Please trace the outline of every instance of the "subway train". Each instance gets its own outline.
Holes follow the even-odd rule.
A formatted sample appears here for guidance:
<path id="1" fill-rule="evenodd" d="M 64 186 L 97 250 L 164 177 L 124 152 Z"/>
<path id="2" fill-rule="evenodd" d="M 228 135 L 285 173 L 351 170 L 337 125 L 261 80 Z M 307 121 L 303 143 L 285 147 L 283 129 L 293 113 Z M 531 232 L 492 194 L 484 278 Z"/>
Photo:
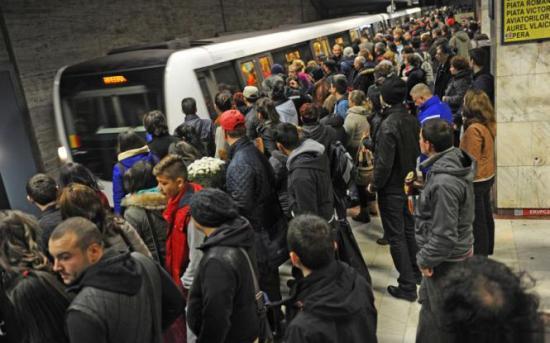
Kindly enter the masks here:
<path id="1" fill-rule="evenodd" d="M 271 30 L 230 35 L 191 42 L 190 47 L 183 49 L 166 48 L 146 49 L 120 49 L 101 57 L 59 69 L 54 80 L 53 100 L 56 124 L 61 145 L 58 150 L 61 159 L 80 163 L 88 167 L 100 180 L 106 193 L 111 193 L 111 172 L 116 159 L 117 134 L 131 127 L 138 132 L 144 132 L 142 121 L 143 115 L 150 110 L 159 109 L 167 115 L 170 133 L 184 120 L 180 105 L 183 98 L 192 97 L 197 100 L 198 115 L 206 117 L 214 111 L 213 98 L 220 83 L 236 86 L 241 89 L 247 85 L 260 85 L 263 79 L 269 76 L 272 63 L 287 65 L 296 57 L 306 61 L 330 55 L 332 44 L 340 43 L 347 47 L 365 29 L 372 34 L 410 18 L 421 16 L 421 8 L 412 8 L 391 14 L 361 15 L 279 28 Z"/>

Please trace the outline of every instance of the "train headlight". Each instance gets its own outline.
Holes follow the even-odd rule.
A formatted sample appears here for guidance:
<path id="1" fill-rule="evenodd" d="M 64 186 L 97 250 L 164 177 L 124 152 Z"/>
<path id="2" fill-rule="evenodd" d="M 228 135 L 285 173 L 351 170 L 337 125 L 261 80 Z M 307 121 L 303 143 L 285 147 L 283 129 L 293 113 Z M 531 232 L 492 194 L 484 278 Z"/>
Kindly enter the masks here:
<path id="1" fill-rule="evenodd" d="M 67 162 L 68 158 L 68 153 L 65 147 L 61 146 L 63 147 L 59 147 L 57 151 L 59 159 L 64 163 Z"/>

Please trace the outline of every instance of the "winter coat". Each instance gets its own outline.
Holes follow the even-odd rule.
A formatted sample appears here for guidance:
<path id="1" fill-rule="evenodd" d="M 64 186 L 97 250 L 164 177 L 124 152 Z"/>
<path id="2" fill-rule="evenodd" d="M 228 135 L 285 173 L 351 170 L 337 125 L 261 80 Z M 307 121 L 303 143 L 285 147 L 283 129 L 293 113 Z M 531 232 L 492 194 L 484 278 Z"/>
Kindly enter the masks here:
<path id="1" fill-rule="evenodd" d="M 472 88 L 484 91 L 487 95 L 491 101 L 494 107 L 494 77 L 490 73 L 483 70 L 481 70 L 474 74 L 473 79 Z"/>
<path id="2" fill-rule="evenodd" d="M 113 196 L 114 210 L 115 214 L 121 214 L 121 208 L 120 204 L 126 193 L 123 186 L 123 174 L 135 164 L 140 161 L 150 162 L 154 166 L 154 158 L 149 152 L 149 148 L 145 146 L 141 148 L 129 150 L 118 154 L 118 162 L 113 167 L 112 179 L 113 189 Z"/>
<path id="3" fill-rule="evenodd" d="M 476 122 L 464 125 L 466 128 L 460 142 L 460 148 L 470 154 L 475 160 L 477 164 L 477 168 L 474 180 L 477 182 L 486 181 L 494 177 L 496 168 L 495 161 L 495 150 L 494 145 L 495 133 L 490 130 L 486 125 Z"/>
<path id="4" fill-rule="evenodd" d="M 289 203 L 292 214 L 295 216 L 308 213 L 317 215 L 327 220 L 331 219 L 334 213 L 333 198 L 333 194 L 330 171 L 329 160 L 325 153 L 325 149 L 323 145 L 310 139 L 306 139 L 294 150 L 290 154 L 287 161 L 288 177 L 288 187 Z"/>
<path id="5" fill-rule="evenodd" d="M 148 143 L 149 150 L 156 156 L 156 160 L 160 160 L 164 158 L 168 154 L 168 150 L 170 145 L 179 141 L 177 137 L 166 134 L 166 135 L 155 137 Z"/>
<path id="6" fill-rule="evenodd" d="M 377 312 L 374 306 L 374 299 L 371 286 L 352 268 L 343 262 L 333 261 L 328 266 L 314 271 L 309 275 L 297 282 L 296 288 L 288 302 L 287 311 L 290 315 L 297 313 L 290 322 L 286 334 L 285 342 L 300 343 L 344 343 L 377 342 L 376 332 L 377 324 Z"/>
<path id="7" fill-rule="evenodd" d="M 410 94 L 411 89 L 417 84 L 420 83 L 426 83 L 426 73 L 419 67 L 413 67 L 413 68 L 409 70 L 406 74 L 407 78 L 406 82 L 407 90 L 407 96 L 406 98 L 408 102 L 414 106 L 414 102 L 413 102 L 411 97 Z"/>
<path id="8" fill-rule="evenodd" d="M 418 116 L 418 120 L 421 126 L 429 119 L 440 118 L 448 122 L 449 124 L 452 123 L 453 118 L 452 116 L 452 112 L 448 104 L 444 102 L 442 102 L 438 96 L 434 95 L 425 102 L 420 106 L 418 108 L 419 111 Z"/>
<path id="9" fill-rule="evenodd" d="M 60 210 L 57 208 L 57 204 L 55 203 L 45 209 L 41 214 L 38 219 L 38 223 L 41 230 L 39 245 L 40 250 L 47 256 L 50 257 L 48 249 L 48 245 L 49 239 L 56 226 L 63 221 Z"/>
<path id="10" fill-rule="evenodd" d="M 348 94 L 346 93 L 339 99 L 336 102 L 334 110 L 334 113 L 339 116 L 343 119 L 345 120 L 349 106 L 348 99 Z"/>
<path id="11" fill-rule="evenodd" d="M 331 114 L 320 119 L 320 124 L 327 126 L 333 129 L 336 135 L 335 137 L 337 141 L 339 141 L 346 146 L 348 137 L 345 130 L 343 126 L 344 124 L 344 119 L 336 114 Z"/>
<path id="12" fill-rule="evenodd" d="M 187 310 L 187 317 L 188 325 L 197 337 L 197 343 L 240 343 L 253 342 L 259 335 L 259 321 L 255 299 L 255 292 L 252 273 L 247 260 L 240 248 L 246 250 L 255 270 L 254 237 L 254 231 L 247 220 L 243 217 L 238 217 L 231 221 L 223 224 L 212 233 L 200 248 L 204 253 L 196 276 L 190 292 Z"/>
<path id="13" fill-rule="evenodd" d="M 470 43 L 470 39 L 466 31 L 457 31 L 449 41 L 449 46 L 453 48 L 456 52 L 456 56 L 461 56 L 469 60 L 469 50 L 472 48 Z"/>
<path id="14" fill-rule="evenodd" d="M 374 68 L 364 68 L 352 74 L 353 78 L 351 83 L 354 90 L 360 90 L 367 94 L 369 88 L 374 82 Z"/>
<path id="15" fill-rule="evenodd" d="M 441 99 L 445 102 L 448 103 L 451 109 L 456 122 L 457 118 L 461 117 L 460 109 L 462 105 L 464 97 L 467 91 L 471 87 L 472 81 L 472 76 L 470 70 L 460 71 L 460 72 L 453 76 L 446 89 L 445 96 Z"/>
<path id="16" fill-rule="evenodd" d="M 420 130 L 418 122 L 413 116 L 411 116 L 403 105 L 395 105 L 385 111 L 386 117 L 380 126 L 378 136 L 376 139 L 376 149 L 374 153 L 374 161 L 373 182 L 374 190 L 387 194 L 403 194 L 403 188 L 404 180 L 408 172 L 415 170 L 417 158 L 420 154 L 418 139 Z"/>
<path id="17" fill-rule="evenodd" d="M 325 152 L 327 152 L 332 144 L 337 140 L 337 135 L 336 131 L 332 127 L 318 123 L 314 123 L 310 124 L 305 124 L 301 127 L 302 131 L 302 137 L 305 139 L 309 138 L 316 141 L 321 144 L 325 147 Z"/>
<path id="18" fill-rule="evenodd" d="M 181 281 L 180 278 L 185 270 L 188 261 L 189 251 L 187 240 L 187 232 L 190 219 L 189 206 L 193 194 L 203 189 L 200 185 L 188 182 L 181 192 L 175 197 L 169 199 L 166 208 L 163 213 L 163 217 L 168 224 L 168 231 L 166 241 L 166 247 L 165 266 L 174 281 L 179 285 Z"/>
<path id="19" fill-rule="evenodd" d="M 330 83 L 331 79 L 334 75 L 335 74 L 330 74 L 325 76 L 314 84 L 313 89 L 313 102 L 319 106 L 322 106 L 326 99 L 330 94 Z"/>
<path id="20" fill-rule="evenodd" d="M 278 150 L 274 150 L 269 160 L 269 161 L 273 169 L 275 178 L 276 189 L 278 196 L 279 202 L 284 213 L 287 218 L 291 218 L 290 211 L 288 195 L 288 171 L 286 166 L 287 158 L 283 153 Z"/>
<path id="21" fill-rule="evenodd" d="M 148 249 L 144 242 L 134 227 L 129 223 L 123 219 L 119 217 L 115 217 L 107 220 L 114 220 L 118 233 L 107 237 L 105 239 L 107 246 L 116 251 L 121 252 L 135 251 L 147 256 L 151 258 L 151 254 Z"/>
<path id="22" fill-rule="evenodd" d="M 196 133 L 199 137 L 202 145 L 202 151 L 203 155 L 208 156 L 213 156 L 215 152 L 215 126 L 210 119 L 205 119 L 201 118 L 196 114 L 186 114 L 185 117 L 184 123 L 179 126 L 188 126 L 194 128 Z"/>
<path id="23" fill-rule="evenodd" d="M 282 123 L 289 123 L 293 124 L 297 126 L 298 124 L 298 113 L 295 106 L 293 101 L 289 99 L 285 99 L 275 103 L 275 108 L 277 112 Z"/>
<path id="24" fill-rule="evenodd" d="M 257 116 L 257 112 L 254 106 L 252 106 L 246 113 L 242 113 L 245 115 L 245 122 L 246 130 L 248 138 L 252 140 L 258 137 L 257 130 L 258 125 L 259 127 L 259 120 Z"/>
<path id="25" fill-rule="evenodd" d="M 166 197 L 160 193 L 150 192 L 137 193 L 126 196 L 122 201 L 122 206 L 125 208 L 124 215 L 125 220 L 133 226 L 143 240 L 152 255 L 153 259 L 163 266 L 165 261 L 166 239 L 168 229 L 167 224 L 162 216 L 162 212 L 166 207 Z"/>
<path id="26" fill-rule="evenodd" d="M 254 230 L 260 231 L 264 229 L 269 231 L 275 228 L 279 220 L 283 217 L 278 200 L 275 185 L 275 179 L 272 168 L 267 159 L 252 143 L 248 138 L 243 137 L 232 145 L 230 151 L 230 160 L 226 174 L 226 189 L 238 205 L 240 213 L 249 220 Z"/>
<path id="27" fill-rule="evenodd" d="M 257 136 L 261 138 L 263 143 L 264 150 L 264 154 L 268 159 L 274 150 L 277 150 L 276 144 L 273 137 L 273 129 L 275 125 L 270 121 L 266 121 L 259 124 L 257 128 Z"/>
<path id="28" fill-rule="evenodd" d="M 452 147 L 431 157 L 421 164 L 422 168 L 430 167 L 430 171 L 426 177 L 425 185 L 421 193 L 414 212 L 415 220 L 415 234 L 419 249 L 416 257 L 418 265 L 422 268 L 433 268 L 446 261 L 456 261 L 465 258 L 472 252 L 474 239 L 472 225 L 474 218 L 474 200 L 473 181 L 475 173 L 475 162 L 465 151 Z"/>
<path id="29" fill-rule="evenodd" d="M 365 133 L 369 133 L 370 126 L 367 119 L 368 112 L 366 108 L 362 106 L 354 106 L 349 109 L 346 118 L 344 122 L 344 128 L 346 132 L 348 139 L 347 146 L 349 151 L 353 151 L 356 152 L 361 143 L 361 139 Z M 351 156 L 355 157 L 355 153 Z"/>
<path id="30" fill-rule="evenodd" d="M 71 342 L 88 343 L 96 342 L 123 343 L 162 343 L 162 333 L 154 333 L 153 315 L 155 303 L 161 305 L 161 327 L 156 330 L 167 328 L 182 311 L 184 302 L 181 293 L 170 279 L 169 275 L 158 265 L 150 261 L 150 270 L 158 271 L 158 277 L 150 275 L 148 270 L 137 260 L 128 253 L 120 254 L 108 249 L 98 262 L 88 267 L 66 290 L 77 294 L 67 311 L 66 320 L 67 331 Z M 154 298 L 150 295 L 156 293 L 151 289 L 151 285 L 160 291 L 160 297 Z M 160 279 L 160 284 L 153 281 Z"/>
<path id="31" fill-rule="evenodd" d="M 438 66 L 436 71 L 434 87 L 434 94 L 441 98 L 445 95 L 445 92 L 450 81 L 452 77 L 450 70 L 450 63 L 451 55 L 447 61 L 447 62 Z"/>

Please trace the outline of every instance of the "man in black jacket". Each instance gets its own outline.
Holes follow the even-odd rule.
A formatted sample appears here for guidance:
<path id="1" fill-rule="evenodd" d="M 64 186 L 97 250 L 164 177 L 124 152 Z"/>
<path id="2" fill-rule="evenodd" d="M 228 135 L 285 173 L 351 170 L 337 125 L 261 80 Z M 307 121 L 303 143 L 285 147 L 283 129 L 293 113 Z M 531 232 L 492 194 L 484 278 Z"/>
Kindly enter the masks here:
<path id="1" fill-rule="evenodd" d="M 200 248 L 204 254 L 201 260 L 190 294 L 187 313 L 189 326 L 197 336 L 197 343 L 253 342 L 259 335 L 259 319 L 257 314 L 253 276 L 245 254 L 247 253 L 254 267 L 255 263 L 254 244 L 254 232 L 248 221 L 239 214 L 237 206 L 230 196 L 218 189 L 205 189 L 194 196 L 191 202 L 191 219 L 197 229 L 204 233 L 207 238 Z"/>
<path id="2" fill-rule="evenodd" d="M 472 88 L 481 90 L 485 92 L 488 96 L 494 106 L 494 78 L 489 69 L 488 63 L 488 59 L 486 51 L 482 48 L 476 48 L 471 50 L 470 51 L 470 59 L 469 64 L 474 73 L 473 77 L 473 81 Z"/>
<path id="3" fill-rule="evenodd" d="M 54 179 L 48 175 L 39 173 L 30 178 L 26 185 L 27 200 L 38 207 L 41 213 L 38 219 L 39 226 L 42 231 L 39 241 L 39 249 L 43 252 L 50 258 L 51 257 L 48 252 L 48 244 L 49 238 L 56 226 L 62 222 L 61 214 L 56 202 L 57 199 L 58 187 Z"/>
<path id="4" fill-rule="evenodd" d="M 317 342 L 351 343 L 366 342 L 377 342 L 376 334 L 377 318 L 372 289 L 365 279 L 352 268 L 345 264 L 334 259 L 334 242 L 331 236 L 331 228 L 325 220 L 313 215 L 300 215 L 291 222 L 287 236 L 292 264 L 301 271 L 303 278 L 297 281 L 291 292 L 291 296 L 287 302 L 287 315 L 291 320 L 287 330 L 286 341 L 294 343 Z"/>
<path id="5" fill-rule="evenodd" d="M 287 224 L 279 202 L 276 187 L 276 182 L 273 170 L 267 159 L 246 136 L 245 118 L 238 110 L 230 110 L 223 113 L 220 118 L 220 124 L 224 131 L 224 139 L 230 146 L 229 157 L 230 161 L 226 172 L 226 190 L 236 203 L 241 215 L 248 219 L 256 234 L 256 247 L 260 276 L 259 281 L 262 290 L 266 292 L 272 301 L 277 301 L 281 299 L 279 276 L 278 268 L 268 254 L 268 250 L 263 244 L 273 238 L 285 228 Z"/>
<path id="6" fill-rule="evenodd" d="M 307 103 L 301 106 L 299 115 L 302 123 L 301 129 L 303 138 L 308 138 L 316 141 L 325 147 L 325 152 L 328 152 L 330 147 L 337 139 L 337 133 L 332 127 L 319 123 L 320 110 L 321 111 L 320 107 L 312 103 Z"/>
<path id="7" fill-rule="evenodd" d="M 185 114 L 185 119 L 182 125 L 189 126 L 195 129 L 196 133 L 199 137 L 202 145 L 202 153 L 207 156 L 214 156 L 215 150 L 215 126 L 209 118 L 204 119 L 199 117 L 197 114 L 197 108 L 195 99 L 191 98 L 184 98 L 181 104 L 183 113 Z"/>
<path id="8" fill-rule="evenodd" d="M 288 177 L 288 190 L 289 206 L 293 216 L 306 213 L 318 215 L 329 222 L 334 215 L 333 196 L 329 163 L 328 157 L 324 154 L 325 149 L 323 145 L 311 139 L 299 140 L 297 128 L 293 125 L 288 123 L 282 123 L 276 126 L 274 134 L 274 139 L 279 150 L 288 157 L 287 163 Z"/>
<path id="9" fill-rule="evenodd" d="M 445 95 L 445 92 L 450 81 L 452 77 L 450 70 L 450 62 L 452 57 L 452 53 L 450 47 L 446 44 L 442 44 L 437 46 L 435 55 L 438 65 L 435 77 L 434 94 L 441 98 Z"/>
<path id="10" fill-rule="evenodd" d="M 103 236 L 95 224 L 81 217 L 74 217 L 68 219 L 55 228 L 49 240 L 49 250 L 54 259 L 54 271 L 59 273 L 69 292 L 75 292 L 76 296 L 67 310 L 66 321 L 67 332 L 70 342 L 87 343 L 140 343 L 162 343 L 162 333 L 183 311 L 184 300 L 180 292 L 167 273 L 157 264 L 150 259 L 138 253 L 129 253 L 121 254 L 111 249 L 104 250 Z"/>
<path id="11" fill-rule="evenodd" d="M 381 95 L 381 101 L 386 117 L 380 126 L 374 158 L 373 182 L 369 186 L 369 192 L 378 192 L 378 201 L 383 228 L 390 245 L 390 251 L 395 266 L 399 273 L 398 286 L 388 286 L 388 291 L 392 296 L 410 301 L 417 299 L 416 284 L 420 279 L 420 273 L 416 264 L 415 256 L 418 249 L 415 240 L 413 219 L 407 208 L 406 198 L 403 188 L 404 180 L 408 172 L 415 170 L 416 160 L 420 153 L 418 142 L 419 126 L 415 117 L 409 114 L 403 104 L 406 94 L 406 83 L 397 77 L 388 77 L 380 87 Z"/>

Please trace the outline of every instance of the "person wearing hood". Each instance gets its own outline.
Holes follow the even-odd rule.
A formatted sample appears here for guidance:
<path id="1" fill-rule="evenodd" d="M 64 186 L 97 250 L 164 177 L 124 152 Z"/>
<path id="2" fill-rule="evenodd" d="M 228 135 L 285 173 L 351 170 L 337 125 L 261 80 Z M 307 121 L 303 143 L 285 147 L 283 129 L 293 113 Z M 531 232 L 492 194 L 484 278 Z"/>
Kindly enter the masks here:
<path id="1" fill-rule="evenodd" d="M 118 135 L 118 162 L 113 167 L 112 179 L 113 189 L 113 196 L 114 210 L 115 214 L 122 214 L 120 204 L 122 199 L 126 194 L 123 187 L 123 176 L 126 171 L 139 161 L 145 161 L 154 164 L 154 157 L 150 154 L 149 149 L 145 141 L 136 133 L 132 130 L 129 130 Z"/>
<path id="2" fill-rule="evenodd" d="M 151 164 L 140 161 L 130 168 L 125 174 L 123 179 L 125 191 L 129 194 L 122 201 L 122 207 L 125 208 L 124 215 L 125 220 L 134 227 L 146 245 L 154 260 L 162 266 L 164 266 L 166 245 L 166 238 L 168 229 L 168 225 L 162 215 L 167 203 L 166 197 L 157 190 L 156 185 L 156 179 L 153 174 L 153 168 Z"/>
<path id="3" fill-rule="evenodd" d="M 296 282 L 287 301 L 287 315 L 289 324 L 286 334 L 285 341 L 295 343 L 340 342 L 344 343 L 376 342 L 377 312 L 374 305 L 374 298 L 371 285 L 351 267 L 344 263 L 334 260 L 334 244 L 330 226 L 325 220 L 314 215 L 300 215 L 291 221 L 287 237 L 290 252 L 290 256 L 293 266 L 300 270 L 303 277 Z"/>
<path id="4" fill-rule="evenodd" d="M 280 121 L 285 123 L 287 122 L 298 126 L 298 116 L 296 108 L 293 101 L 286 97 L 286 84 L 283 78 L 279 76 L 271 76 L 262 82 L 262 86 L 264 90 L 274 102 L 276 110 L 280 117 Z"/>
<path id="5" fill-rule="evenodd" d="M 420 151 L 429 157 L 422 163 L 420 167 L 431 167 L 425 179 L 425 183 L 414 210 L 416 239 L 419 247 L 416 259 L 423 276 L 420 291 L 421 308 L 417 333 L 417 342 L 451 342 L 447 327 L 441 320 L 443 314 L 440 307 L 442 287 L 440 282 L 454 264 L 472 256 L 474 239 L 472 225 L 474 218 L 474 189 L 473 182 L 477 163 L 465 152 L 453 146 L 453 131 L 450 125 L 442 119 L 429 119 L 423 126 L 419 136 Z"/>
<path id="6" fill-rule="evenodd" d="M 300 141 L 297 128 L 293 124 L 283 123 L 275 127 L 274 137 L 277 147 L 284 155 L 289 156 L 286 165 L 288 172 L 288 189 L 289 207 L 293 216 L 306 213 L 315 214 L 323 218 L 329 222 L 334 215 L 333 197 L 329 161 L 323 145 L 311 139 L 307 139 Z"/>
<path id="7" fill-rule="evenodd" d="M 105 249 L 102 234 L 94 223 L 82 217 L 72 217 L 56 227 L 49 240 L 49 250 L 54 259 L 53 271 L 58 273 L 67 286 L 67 292 L 76 294 L 66 313 L 65 323 L 70 342 L 89 343 L 96 342 L 109 343 L 162 343 L 162 333 L 183 311 L 184 301 L 180 292 L 167 273 L 150 259 L 138 253 L 119 253 L 112 249 Z"/>
<path id="8" fill-rule="evenodd" d="M 191 201 L 191 219 L 197 230 L 201 231 L 207 238 L 200 248 L 204 254 L 201 261 L 190 292 L 187 311 L 189 328 L 197 335 L 197 342 L 220 343 L 226 342 L 253 343 L 259 335 L 259 319 L 256 306 L 254 279 L 248 260 L 249 258 L 255 273 L 257 269 L 254 248 L 254 231 L 248 221 L 240 215 L 237 205 L 229 195 L 218 189 L 205 189 L 201 192 L 196 194 Z"/>
<path id="9" fill-rule="evenodd" d="M 443 101 L 450 105 L 453 115 L 453 120 L 455 127 L 455 138 L 454 145 L 458 146 L 460 139 L 460 132 L 462 125 L 462 121 L 461 108 L 466 91 L 472 86 L 472 74 L 470 69 L 468 60 L 465 58 L 460 56 L 456 56 L 451 59 L 450 70 L 452 77 L 442 98 Z"/>
<path id="10" fill-rule="evenodd" d="M 449 42 L 450 47 L 456 51 L 456 56 L 461 56 L 467 59 L 469 58 L 469 51 L 471 48 L 470 38 L 468 35 L 468 33 L 460 29 L 459 25 L 452 27 L 451 31 L 453 34 Z"/>
<path id="11" fill-rule="evenodd" d="M 390 252 L 396 268 L 399 273 L 398 286 L 389 285 L 387 289 L 391 296 L 409 301 L 417 300 L 416 284 L 420 277 L 420 273 L 416 264 L 415 257 L 417 247 L 414 237 L 414 224 L 413 219 L 407 208 L 406 198 L 403 187 L 404 179 L 409 172 L 415 170 L 417 158 L 420 154 L 418 143 L 419 124 L 414 116 L 410 115 L 403 104 L 406 94 L 406 82 L 395 76 L 386 78 L 380 88 L 381 96 L 381 103 L 385 113 L 385 118 L 380 126 L 374 153 L 374 162 L 373 181 L 368 187 L 369 193 L 377 192 L 381 219 L 385 236 L 390 244 Z"/>

